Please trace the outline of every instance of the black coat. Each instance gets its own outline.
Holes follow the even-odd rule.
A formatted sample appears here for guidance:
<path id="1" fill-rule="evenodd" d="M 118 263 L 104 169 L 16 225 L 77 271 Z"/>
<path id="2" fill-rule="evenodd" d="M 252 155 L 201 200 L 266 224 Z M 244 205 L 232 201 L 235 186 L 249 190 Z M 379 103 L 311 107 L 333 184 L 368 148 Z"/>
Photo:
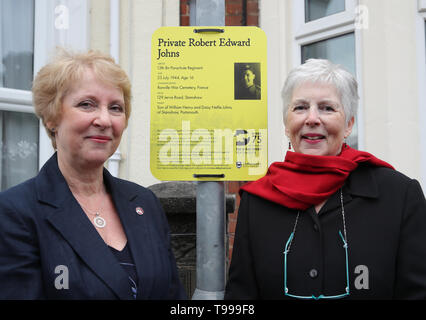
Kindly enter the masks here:
<path id="1" fill-rule="evenodd" d="M 58 167 L 56 153 L 43 167 L 36 177 L 6 191 L 0 193 L 0 299 L 133 299 L 127 272 L 119 265 L 118 261 L 102 239 L 73 196 Z M 138 299 L 174 299 L 185 298 L 185 294 L 179 280 L 174 257 L 170 247 L 170 240 L 167 220 L 158 200 L 151 191 L 133 183 L 113 177 L 104 169 L 104 181 L 107 189 L 110 193 L 124 228 L 137 271 L 138 279 Z M 57 278 L 65 275 L 62 265 L 67 268 L 67 288 L 55 285 Z M 143 208 L 144 212 L 141 216 L 136 211 L 137 206 Z"/>
<path id="2" fill-rule="evenodd" d="M 368 167 L 360 165 L 348 178 L 343 188 L 344 206 L 347 232 L 350 294 L 346 299 L 426 299 L 426 202 L 419 183 L 394 170 L 381 167 Z M 228 282 L 224 299 L 292 299 L 284 295 L 284 247 L 294 227 L 297 211 L 244 192 L 241 199 Z M 290 294 L 312 296 L 341 294 L 345 292 L 346 282 L 346 271 L 345 252 L 338 231 L 343 231 L 340 191 L 329 198 L 318 214 L 313 207 L 300 213 L 296 231 L 287 260 L 287 285 Z"/>

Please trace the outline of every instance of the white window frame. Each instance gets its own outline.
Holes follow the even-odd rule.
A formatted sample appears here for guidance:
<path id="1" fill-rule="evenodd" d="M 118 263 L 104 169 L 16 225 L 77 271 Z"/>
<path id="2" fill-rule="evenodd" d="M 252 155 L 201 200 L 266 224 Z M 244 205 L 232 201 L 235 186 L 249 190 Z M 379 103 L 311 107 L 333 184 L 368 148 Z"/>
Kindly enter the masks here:
<path id="1" fill-rule="evenodd" d="M 293 46 L 292 50 L 293 62 L 293 68 L 301 64 L 301 50 L 302 46 L 343 35 L 349 33 L 354 33 L 355 43 L 355 61 L 358 83 L 358 87 L 360 98 L 357 118 L 358 140 L 358 149 L 364 150 L 364 131 L 363 122 L 358 119 L 363 119 L 362 84 L 362 64 L 361 57 L 360 42 L 361 32 L 355 25 L 356 19 L 356 8 L 358 5 L 358 0 L 345 0 L 345 11 L 344 11 L 311 21 L 305 23 L 305 1 L 301 0 L 293 0 L 293 21 L 292 25 L 293 31 Z"/>
<path id="2" fill-rule="evenodd" d="M 32 95 L 30 90 L 24 90 L 8 88 L 0 87 L 0 110 L 3 111 L 30 113 L 35 114 L 34 109 L 32 105 Z M 36 8 L 38 4 L 39 6 L 41 2 L 35 1 L 34 10 L 34 35 L 35 33 L 35 28 L 37 21 L 37 15 Z M 35 47 L 36 39 L 34 37 L 34 45 L 33 50 Z M 40 152 L 39 154 L 39 165 L 40 163 Z M 35 59 L 35 50 L 34 51 L 34 61 Z M 33 65 L 33 73 L 34 71 L 34 63 Z"/>
<path id="3" fill-rule="evenodd" d="M 426 128 L 424 125 L 426 122 L 426 50 L 426 26 L 425 28 L 426 20 L 426 0 L 418 0 L 418 14 L 416 20 L 417 59 L 418 73 L 418 94 L 419 114 L 420 146 L 420 161 L 421 169 L 420 167 L 421 175 L 420 180 L 423 190 L 426 190 Z"/>
<path id="4" fill-rule="evenodd" d="M 0 110 L 5 111 L 12 111 L 19 112 L 34 113 L 34 110 L 32 106 L 32 96 L 30 91 L 14 89 L 0 87 Z"/>
<path id="5" fill-rule="evenodd" d="M 46 64 L 55 47 L 59 45 L 77 50 L 87 50 L 88 46 L 89 32 L 89 0 L 36 0 L 34 10 L 34 53 L 33 74 L 35 76 L 42 66 Z M 31 91 L 6 88 L 0 88 L 0 110 L 7 111 L 31 113 L 35 113 L 32 103 L 32 96 Z M 40 169 L 54 152 L 49 138 L 41 122 L 39 125 L 39 167 Z M 58 6 L 62 6 L 66 7 L 65 14 L 68 14 L 69 27 L 59 28 L 55 24 L 59 14 L 64 14 L 64 11 L 60 12 L 55 10 Z"/>

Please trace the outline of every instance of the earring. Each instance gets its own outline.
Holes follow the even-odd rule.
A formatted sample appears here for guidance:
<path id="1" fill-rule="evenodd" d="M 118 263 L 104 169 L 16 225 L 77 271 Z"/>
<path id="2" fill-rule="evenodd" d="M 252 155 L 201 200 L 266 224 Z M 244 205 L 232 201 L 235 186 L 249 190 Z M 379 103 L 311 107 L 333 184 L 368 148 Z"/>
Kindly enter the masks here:
<path id="1" fill-rule="evenodd" d="M 49 130 L 53 133 L 55 133 L 56 129 L 57 128 L 52 128 Z"/>
<path id="2" fill-rule="evenodd" d="M 291 150 L 291 142 L 289 142 L 288 149 L 289 150 Z"/>

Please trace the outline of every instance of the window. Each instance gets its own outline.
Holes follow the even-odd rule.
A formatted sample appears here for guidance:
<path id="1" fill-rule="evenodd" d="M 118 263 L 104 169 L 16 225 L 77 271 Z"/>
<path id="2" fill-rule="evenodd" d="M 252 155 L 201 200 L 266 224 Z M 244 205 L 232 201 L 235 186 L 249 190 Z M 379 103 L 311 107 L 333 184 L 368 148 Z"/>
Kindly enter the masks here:
<path id="1" fill-rule="evenodd" d="M 355 60 L 355 44 L 354 33 L 349 33 L 347 34 L 324 40 L 301 46 L 302 54 L 302 63 L 311 58 L 321 58 L 328 59 L 338 64 L 345 66 L 348 71 L 355 75 L 356 75 Z"/>
<path id="2" fill-rule="evenodd" d="M 33 61 L 34 17 L 34 1 L 18 0 L 4 0 L 0 2 L 0 56 L 1 60 L 0 71 L 0 86 L 6 88 L 29 90 L 31 86 L 31 82 L 33 74 Z"/>
<path id="3" fill-rule="evenodd" d="M 0 5 L 0 137 L 0 150 L 1 154 L 0 169 L 0 190 L 4 190 L 25 180 L 35 175 L 38 170 L 39 121 L 35 115 L 31 106 L 31 95 L 29 91 L 33 77 L 34 63 L 34 0 L 1 0 Z"/>
<path id="4" fill-rule="evenodd" d="M 2 191 L 21 182 L 35 175 L 38 170 L 38 131 L 39 129 L 37 117 L 31 113 L 4 111 L 0 111 L 0 126 L 1 130 L 0 134 L 2 159 L 0 165 L 1 176 L 0 178 Z"/>
<path id="5" fill-rule="evenodd" d="M 305 0 L 305 22 L 307 22 L 322 18 L 333 14 L 345 11 L 345 0 Z"/>
<path id="6" fill-rule="evenodd" d="M 355 25 L 355 0 L 307 0 L 303 1 L 297 0 L 293 0 L 294 8 L 294 17 L 293 28 L 295 32 L 293 53 L 295 66 L 304 62 L 310 58 L 320 58 L 329 60 L 344 67 L 355 76 L 359 78 L 359 70 L 357 67 L 357 58 L 356 41 L 357 37 Z M 352 132 L 346 142 L 355 149 L 360 147 L 360 123 L 356 120 Z M 362 118 L 360 115 L 362 111 L 360 100 L 360 107 L 358 111 L 358 118 Z"/>
<path id="7" fill-rule="evenodd" d="M 39 169 L 53 153 L 50 140 L 40 122 L 35 115 L 32 104 L 31 85 L 34 75 L 47 61 L 47 57 L 52 53 L 54 48 L 58 45 L 79 50 L 86 50 L 88 42 L 88 24 L 89 2 L 85 0 L 0 0 L 0 160 L 0 191 L 4 190 L 36 175 Z"/>

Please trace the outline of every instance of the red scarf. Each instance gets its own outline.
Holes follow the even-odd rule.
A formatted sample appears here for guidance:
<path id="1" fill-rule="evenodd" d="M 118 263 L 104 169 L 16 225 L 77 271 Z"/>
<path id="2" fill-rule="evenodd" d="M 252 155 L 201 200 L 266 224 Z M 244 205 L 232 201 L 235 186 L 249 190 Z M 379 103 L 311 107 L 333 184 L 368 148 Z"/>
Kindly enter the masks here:
<path id="1" fill-rule="evenodd" d="M 286 157 L 284 162 L 275 162 L 270 166 L 266 175 L 262 178 L 256 181 L 250 182 L 240 188 L 240 192 L 243 190 L 247 192 L 261 197 L 289 208 L 303 210 L 320 203 L 328 198 L 342 187 L 349 174 L 357 168 L 360 163 L 366 163 L 373 166 L 380 166 L 394 169 L 391 165 L 366 152 L 356 150 L 344 144 L 342 148 L 342 152 L 337 156 L 323 156 L 309 155 L 287 151 Z"/>

